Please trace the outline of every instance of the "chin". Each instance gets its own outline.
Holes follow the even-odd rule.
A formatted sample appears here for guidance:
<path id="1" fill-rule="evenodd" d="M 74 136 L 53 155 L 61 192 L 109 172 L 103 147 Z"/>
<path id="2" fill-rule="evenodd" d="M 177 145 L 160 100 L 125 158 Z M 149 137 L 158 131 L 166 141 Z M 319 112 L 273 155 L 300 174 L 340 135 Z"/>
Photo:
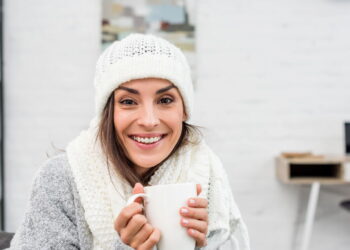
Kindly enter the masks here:
<path id="1" fill-rule="evenodd" d="M 162 161 L 143 161 L 141 162 L 135 162 L 137 166 L 140 166 L 138 167 L 149 169 L 155 166 L 161 162 Z"/>
<path id="2" fill-rule="evenodd" d="M 149 157 L 145 158 L 139 158 L 136 160 L 132 160 L 135 164 L 141 168 L 149 169 L 155 166 L 164 160 L 166 157 Z"/>

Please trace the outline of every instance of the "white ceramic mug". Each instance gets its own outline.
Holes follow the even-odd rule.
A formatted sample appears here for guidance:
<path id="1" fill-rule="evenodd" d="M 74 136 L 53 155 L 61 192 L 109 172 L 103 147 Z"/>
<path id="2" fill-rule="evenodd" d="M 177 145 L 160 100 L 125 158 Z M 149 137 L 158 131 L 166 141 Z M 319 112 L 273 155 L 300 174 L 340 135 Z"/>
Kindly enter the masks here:
<path id="1" fill-rule="evenodd" d="M 195 250 L 195 240 L 187 234 L 186 228 L 181 225 L 181 216 L 179 212 L 182 206 L 187 206 L 187 200 L 192 197 L 196 197 L 196 184 L 192 183 L 181 183 L 179 184 L 173 184 L 149 186 L 144 188 L 145 193 L 137 194 L 131 196 L 126 204 L 128 205 L 135 201 L 139 197 L 144 197 L 145 215 L 152 226 L 159 229 L 161 233 L 161 238 L 157 246 L 158 250 Z"/>

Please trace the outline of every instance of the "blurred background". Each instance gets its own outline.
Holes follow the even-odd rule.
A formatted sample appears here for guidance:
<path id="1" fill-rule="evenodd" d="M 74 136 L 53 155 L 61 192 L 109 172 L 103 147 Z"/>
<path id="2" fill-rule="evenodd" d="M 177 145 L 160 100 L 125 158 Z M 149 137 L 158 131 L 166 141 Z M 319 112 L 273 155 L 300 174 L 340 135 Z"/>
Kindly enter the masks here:
<path id="1" fill-rule="evenodd" d="M 290 250 L 298 249 L 301 245 L 306 210 L 309 197 L 310 185 L 287 185 L 278 181 L 275 172 L 275 157 L 282 152 L 313 152 L 317 154 L 344 156 L 344 122 L 350 119 L 350 0 L 201 0 L 189 2 L 193 32 L 185 42 L 191 52 L 190 59 L 194 70 L 196 106 L 192 123 L 205 127 L 204 133 L 208 143 L 220 157 L 228 173 L 232 189 L 250 233 L 252 249 L 269 250 L 273 249 Z M 4 173 L 3 180 L 4 230 L 14 232 L 22 221 L 28 202 L 33 179 L 37 171 L 49 156 L 62 149 L 83 129 L 87 127 L 94 114 L 93 83 L 95 63 L 103 48 L 102 39 L 109 40 L 101 24 L 108 25 L 103 16 L 103 1 L 79 0 L 3 0 L 3 77 Z M 350 185 L 322 185 L 319 196 L 309 248 L 315 250 L 346 250 L 350 248 L 350 213 L 339 206 L 340 201 L 350 198 Z M 134 9 L 143 6 L 145 1 L 134 0 Z M 148 1 L 155 5 L 160 1 Z M 160 27 L 153 25 L 153 31 Z"/>

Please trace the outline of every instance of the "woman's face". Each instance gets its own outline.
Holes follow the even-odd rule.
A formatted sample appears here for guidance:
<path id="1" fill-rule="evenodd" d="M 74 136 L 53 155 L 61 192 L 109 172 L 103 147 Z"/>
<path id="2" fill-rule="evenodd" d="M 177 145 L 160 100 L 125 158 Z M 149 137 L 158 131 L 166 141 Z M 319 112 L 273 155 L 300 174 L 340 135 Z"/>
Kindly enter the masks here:
<path id="1" fill-rule="evenodd" d="M 172 151 L 180 137 L 182 129 L 182 123 L 186 118 L 184 111 L 182 99 L 176 87 L 170 82 L 164 79 L 150 78 L 133 80 L 123 84 L 116 89 L 114 93 L 114 126 L 117 134 L 126 149 L 128 157 L 137 167 L 137 173 L 142 174 L 165 159 Z"/>

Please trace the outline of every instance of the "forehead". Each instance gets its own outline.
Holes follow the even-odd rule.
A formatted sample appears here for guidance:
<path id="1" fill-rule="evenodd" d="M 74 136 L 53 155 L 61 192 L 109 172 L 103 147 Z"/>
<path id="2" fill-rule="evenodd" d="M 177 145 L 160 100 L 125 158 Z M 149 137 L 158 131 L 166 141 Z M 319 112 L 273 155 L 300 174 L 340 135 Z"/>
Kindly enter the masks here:
<path id="1" fill-rule="evenodd" d="M 146 78 L 142 79 L 138 79 L 132 80 L 128 82 L 121 84 L 121 86 L 132 88 L 144 87 L 149 88 L 153 87 L 155 88 L 159 87 L 160 88 L 166 87 L 170 85 L 173 85 L 169 80 L 157 78 Z"/>
<path id="2" fill-rule="evenodd" d="M 167 92 L 171 92 L 173 95 L 182 97 L 179 91 L 175 85 L 169 81 L 164 79 L 154 78 L 147 78 L 145 79 L 139 79 L 130 81 L 122 84 L 114 91 L 114 96 L 118 96 L 126 92 L 137 95 L 159 95 Z"/>

